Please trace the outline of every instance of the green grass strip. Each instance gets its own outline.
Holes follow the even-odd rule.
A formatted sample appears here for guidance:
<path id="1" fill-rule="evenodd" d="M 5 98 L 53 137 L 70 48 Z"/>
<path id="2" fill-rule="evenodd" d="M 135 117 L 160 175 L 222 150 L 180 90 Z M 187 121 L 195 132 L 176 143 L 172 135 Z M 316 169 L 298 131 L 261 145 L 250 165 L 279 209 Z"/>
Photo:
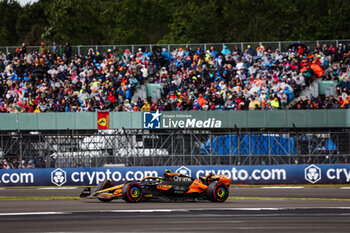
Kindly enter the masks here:
<path id="1" fill-rule="evenodd" d="M 81 200 L 83 199 L 77 196 L 14 196 L 10 197 L 0 196 L 0 200 Z"/>
<path id="2" fill-rule="evenodd" d="M 60 186 L 62 187 L 54 186 L 23 186 L 7 187 L 0 187 L 0 189 L 32 189 L 49 188 L 53 188 L 58 190 L 60 189 L 77 188 L 84 188 L 89 187 L 93 188 L 97 186 L 96 185 L 94 186 Z"/>

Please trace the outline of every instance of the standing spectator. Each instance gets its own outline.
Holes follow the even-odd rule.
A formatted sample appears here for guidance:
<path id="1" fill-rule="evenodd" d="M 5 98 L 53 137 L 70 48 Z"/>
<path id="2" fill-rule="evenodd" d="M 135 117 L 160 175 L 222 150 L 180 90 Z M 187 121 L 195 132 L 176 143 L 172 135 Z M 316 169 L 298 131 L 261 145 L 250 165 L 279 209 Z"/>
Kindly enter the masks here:
<path id="1" fill-rule="evenodd" d="M 45 43 L 43 42 L 42 41 L 41 46 L 39 49 L 39 54 L 42 55 L 46 54 L 47 52 L 47 48 L 45 47 Z"/>
<path id="2" fill-rule="evenodd" d="M 274 109 L 279 109 L 280 107 L 280 105 L 277 97 L 275 97 L 271 102 L 271 107 Z"/>
<path id="3" fill-rule="evenodd" d="M 218 52 L 216 50 L 214 46 L 211 46 L 210 51 L 211 56 L 214 58 L 216 58 L 218 56 Z"/>
<path id="4" fill-rule="evenodd" d="M 225 44 L 221 52 L 224 56 L 225 56 L 230 53 L 232 52 L 227 48 L 227 44 L 226 46 Z"/>
<path id="5" fill-rule="evenodd" d="M 72 48 L 69 42 L 67 40 L 65 47 L 64 46 L 64 51 L 68 59 L 70 59 L 72 55 Z"/>
<path id="6" fill-rule="evenodd" d="M 26 168 L 29 169 L 35 168 L 35 166 L 33 162 L 33 160 L 29 160 Z"/>
<path id="7" fill-rule="evenodd" d="M 51 52 L 55 57 L 59 55 L 59 47 L 55 41 L 54 40 L 52 47 Z"/>
<path id="8" fill-rule="evenodd" d="M 3 164 L 3 169 L 12 169 L 12 168 L 9 163 L 5 160 Z"/>
<path id="9" fill-rule="evenodd" d="M 147 102 L 145 99 L 144 104 L 141 109 L 142 112 L 149 112 L 151 109 L 150 104 L 149 106 L 148 100 Z"/>
<path id="10" fill-rule="evenodd" d="M 251 46 L 249 45 L 247 46 L 248 50 L 249 51 L 247 51 L 250 56 L 254 57 L 255 53 Z"/>
<path id="11" fill-rule="evenodd" d="M 23 59 L 24 56 L 27 52 L 26 44 L 27 43 L 23 42 L 20 49 L 20 54 Z"/>
<path id="12" fill-rule="evenodd" d="M 25 169 L 26 168 L 25 161 L 26 160 L 20 160 L 19 163 L 18 169 Z"/>

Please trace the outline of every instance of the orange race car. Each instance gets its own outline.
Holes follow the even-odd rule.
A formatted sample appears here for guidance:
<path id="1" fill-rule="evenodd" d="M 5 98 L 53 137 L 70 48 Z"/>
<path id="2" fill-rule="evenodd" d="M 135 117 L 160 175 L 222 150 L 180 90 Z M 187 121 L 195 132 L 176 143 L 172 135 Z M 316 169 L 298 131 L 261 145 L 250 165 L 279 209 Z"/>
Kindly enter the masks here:
<path id="1" fill-rule="evenodd" d="M 201 177 L 197 179 L 178 173 L 173 173 L 168 169 L 164 174 L 164 178 L 160 177 L 146 177 L 142 180 L 138 181 L 128 181 L 120 185 L 113 185 L 110 180 L 106 180 L 98 184 L 94 192 L 91 194 L 91 188 L 85 188 L 80 197 L 83 198 L 96 198 L 103 202 L 108 202 L 114 199 L 123 199 L 127 202 L 131 202 L 132 203 L 141 201 L 152 200 L 177 201 L 191 201 L 208 200 L 214 202 L 222 202 L 226 201 L 229 195 L 229 187 L 231 180 L 224 175 L 220 175 L 210 174 L 205 177 Z"/>

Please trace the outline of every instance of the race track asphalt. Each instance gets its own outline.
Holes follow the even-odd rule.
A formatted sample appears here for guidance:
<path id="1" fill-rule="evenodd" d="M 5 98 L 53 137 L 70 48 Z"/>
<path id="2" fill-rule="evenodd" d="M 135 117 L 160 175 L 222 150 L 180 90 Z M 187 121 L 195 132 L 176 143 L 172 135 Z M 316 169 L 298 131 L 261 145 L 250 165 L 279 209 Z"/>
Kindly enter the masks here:
<path id="1" fill-rule="evenodd" d="M 229 200 L 223 203 L 200 202 L 180 203 L 138 203 L 132 204 L 121 201 L 113 201 L 109 203 L 103 203 L 96 200 L 58 200 L 54 201 L 42 200 L 0 200 L 0 232 L 260 232 L 264 233 L 271 232 L 350 232 L 350 201 L 264 200 Z M 231 196 L 280 197 L 329 198 L 349 199 L 350 190 L 335 188 L 312 188 L 308 189 L 280 188 L 231 188 Z M 44 189 L 0 189 L 0 196 L 38 195 L 47 196 L 59 195 L 64 196 L 79 195 L 81 189 L 62 189 L 58 190 Z"/>
<path id="2" fill-rule="evenodd" d="M 274 186 L 267 186 L 263 187 L 230 187 L 230 196 L 239 197 L 271 197 L 294 198 L 336 198 L 345 199 L 350 198 L 350 187 L 340 188 L 305 188 L 289 186 L 282 186 L 278 187 Z M 12 196 L 75 196 L 79 196 L 83 189 L 81 188 L 53 188 L 49 187 L 47 188 L 43 188 L 35 189 L 37 188 L 9 189 L 4 189 L 0 188 L 0 197 Z"/>

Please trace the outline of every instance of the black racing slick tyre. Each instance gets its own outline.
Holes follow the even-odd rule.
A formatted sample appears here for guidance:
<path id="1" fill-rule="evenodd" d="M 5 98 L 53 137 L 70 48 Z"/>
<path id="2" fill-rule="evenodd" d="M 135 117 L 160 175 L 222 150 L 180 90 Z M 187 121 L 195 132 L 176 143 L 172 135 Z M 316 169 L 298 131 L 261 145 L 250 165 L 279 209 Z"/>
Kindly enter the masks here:
<path id="1" fill-rule="evenodd" d="M 126 202 L 133 203 L 139 202 L 142 199 L 143 195 L 142 187 L 137 183 L 133 182 L 129 183 L 127 183 L 123 186 L 122 191 L 123 198 Z"/>
<path id="2" fill-rule="evenodd" d="M 222 202 L 226 201 L 229 195 L 229 188 L 225 185 L 223 183 L 217 182 L 212 182 L 208 187 L 206 191 L 207 196 L 210 201 L 215 202 Z"/>

